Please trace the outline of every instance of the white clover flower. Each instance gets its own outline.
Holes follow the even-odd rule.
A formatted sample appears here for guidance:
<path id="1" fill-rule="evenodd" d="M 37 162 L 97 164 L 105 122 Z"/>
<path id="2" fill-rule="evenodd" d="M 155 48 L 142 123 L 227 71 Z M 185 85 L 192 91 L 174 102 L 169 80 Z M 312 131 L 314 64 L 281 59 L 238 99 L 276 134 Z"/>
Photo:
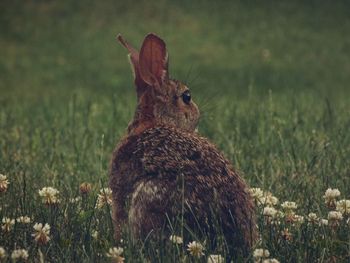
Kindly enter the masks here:
<path id="1" fill-rule="evenodd" d="M 203 251 L 204 249 L 203 245 L 201 243 L 194 241 L 190 242 L 187 246 L 187 251 L 189 251 L 191 255 L 198 258 L 204 255 Z"/>
<path id="2" fill-rule="evenodd" d="M 304 217 L 303 216 L 294 214 L 293 216 L 293 220 L 295 223 L 302 224 L 304 221 Z"/>
<path id="3" fill-rule="evenodd" d="M 276 216 L 277 212 L 277 210 L 275 208 L 271 207 L 264 207 L 263 211 L 263 215 L 269 217 L 274 218 Z"/>
<path id="4" fill-rule="evenodd" d="M 112 190 L 109 188 L 104 188 L 102 189 L 101 189 L 97 199 L 96 208 L 100 209 L 104 207 L 106 205 L 111 205 L 112 203 Z"/>
<path id="5" fill-rule="evenodd" d="M 123 248 L 119 247 L 112 247 L 114 248 L 110 248 L 108 253 L 106 253 L 106 256 L 110 258 L 111 258 L 112 262 L 116 263 L 120 263 L 124 262 L 125 258 L 124 259 L 121 255 L 123 252 Z"/>
<path id="6" fill-rule="evenodd" d="M 68 199 L 70 200 L 68 201 L 73 204 L 78 203 L 82 201 L 82 197 L 80 196 L 77 197 Z"/>
<path id="7" fill-rule="evenodd" d="M 31 218 L 27 216 L 21 216 L 16 219 L 17 223 L 28 224 L 31 222 Z"/>
<path id="8" fill-rule="evenodd" d="M 27 260 L 29 256 L 28 251 L 24 249 L 17 249 L 12 252 L 11 257 L 14 261 L 22 259 L 25 260 Z"/>
<path id="9" fill-rule="evenodd" d="M 266 249 L 264 249 L 258 248 L 260 249 L 255 249 L 253 253 L 253 256 L 255 259 L 266 258 L 270 256 L 270 252 Z"/>
<path id="10" fill-rule="evenodd" d="M 261 262 L 263 263 L 280 263 L 277 259 L 273 258 L 271 259 L 266 259 Z"/>
<path id="11" fill-rule="evenodd" d="M 279 202 L 278 198 L 272 195 L 268 195 L 266 198 L 268 199 L 266 200 L 269 205 L 273 205 L 273 206 L 278 204 L 278 200 Z"/>
<path id="12" fill-rule="evenodd" d="M 58 196 L 59 192 L 58 190 L 52 187 L 45 187 L 40 190 L 39 191 L 39 196 L 43 197 L 42 198 L 43 203 L 47 204 L 48 205 L 52 205 L 56 204 L 60 202 L 57 196 Z"/>
<path id="13" fill-rule="evenodd" d="M 273 215 L 271 223 L 275 225 L 280 225 L 281 223 L 281 218 L 282 220 L 285 216 L 285 214 L 281 211 L 276 209 L 275 213 Z"/>
<path id="14" fill-rule="evenodd" d="M 278 204 L 278 198 L 276 198 L 276 197 L 271 194 L 273 193 L 268 192 L 264 192 L 262 196 L 260 197 L 258 201 L 260 205 L 269 206 L 274 206 Z"/>
<path id="15" fill-rule="evenodd" d="M 32 235 L 37 243 L 43 245 L 47 244 L 50 240 L 51 238 L 49 237 L 50 233 L 50 225 L 46 223 L 43 227 L 43 224 L 41 223 L 35 223 L 35 225 L 33 227 L 35 231 Z"/>
<path id="16" fill-rule="evenodd" d="M 214 254 L 216 255 L 212 254 L 214 255 L 209 255 L 207 262 L 208 263 L 224 263 L 225 261 L 224 257 L 220 255 Z"/>
<path id="17" fill-rule="evenodd" d="M 91 235 L 96 241 L 98 238 L 98 236 L 99 234 L 97 230 L 93 230 L 95 231 L 92 231 Z"/>
<path id="18" fill-rule="evenodd" d="M 316 223 L 318 220 L 317 214 L 315 213 L 309 213 L 307 217 L 308 222 L 312 223 Z"/>
<path id="19" fill-rule="evenodd" d="M 7 178 L 8 177 L 2 174 L 0 174 L 0 193 L 2 192 L 6 192 L 8 188 L 9 182 Z"/>
<path id="20" fill-rule="evenodd" d="M 15 220 L 13 219 L 7 218 L 9 217 L 6 217 L 2 218 L 2 225 L 1 227 L 4 232 L 10 232 L 10 229 L 11 231 L 13 225 L 15 224 Z"/>
<path id="21" fill-rule="evenodd" d="M 331 221 L 341 221 L 343 218 L 342 213 L 341 213 L 337 211 L 330 211 L 328 214 L 328 220 Z"/>
<path id="22" fill-rule="evenodd" d="M 263 197 L 264 193 L 260 188 L 250 188 L 249 191 L 250 194 L 253 199 L 257 201 L 261 198 Z"/>
<path id="23" fill-rule="evenodd" d="M 323 197 L 325 200 L 325 204 L 330 208 L 335 208 L 336 204 L 336 198 L 340 196 L 341 192 L 337 189 L 328 188 L 325 193 Z"/>
<path id="24" fill-rule="evenodd" d="M 286 201 L 282 203 L 281 206 L 284 210 L 289 211 L 291 211 L 297 209 L 297 204 L 294 202 L 288 201 Z"/>
<path id="25" fill-rule="evenodd" d="M 342 200 L 341 200 L 337 202 L 336 203 L 336 211 L 337 211 L 343 214 L 344 215 L 350 215 L 350 200 L 346 200 L 344 199 Z"/>
<path id="26" fill-rule="evenodd" d="M 2 247 L 0 245 L 0 263 L 1 261 L 1 260 L 6 258 L 6 250 Z"/>
<path id="27" fill-rule="evenodd" d="M 174 235 L 170 235 L 169 239 L 172 243 L 177 244 L 182 244 L 183 242 L 183 238 L 179 236 Z"/>
<path id="28" fill-rule="evenodd" d="M 327 200 L 328 199 L 335 199 L 341 195 L 339 194 L 341 194 L 339 190 L 337 189 L 328 188 L 326 191 L 324 196 L 322 197 Z"/>
<path id="29" fill-rule="evenodd" d="M 322 226 L 327 226 L 328 224 L 328 220 L 326 219 L 320 219 L 319 221 L 319 225 Z"/>

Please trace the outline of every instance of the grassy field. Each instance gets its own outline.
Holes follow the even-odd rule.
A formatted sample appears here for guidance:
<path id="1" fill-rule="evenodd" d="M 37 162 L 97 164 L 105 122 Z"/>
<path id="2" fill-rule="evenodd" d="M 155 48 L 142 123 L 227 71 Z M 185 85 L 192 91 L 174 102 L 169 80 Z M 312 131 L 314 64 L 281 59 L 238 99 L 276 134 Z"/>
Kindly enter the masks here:
<path id="1" fill-rule="evenodd" d="M 258 219 L 262 240 L 256 247 L 269 249 L 270 257 L 283 262 L 348 262 L 350 258 L 350 227 L 347 210 L 342 211 L 343 219 L 337 221 L 331 217 L 327 225 L 320 224 L 320 220 L 308 220 L 307 215 L 312 212 L 327 220 L 329 211 L 336 208 L 330 203 L 326 205 L 323 196 L 328 188 L 337 188 L 341 193 L 337 200 L 350 199 L 350 6 L 348 1 L 222 1 L 141 1 L 129 3 L 125 1 L 5 1 L 0 2 L 0 172 L 7 177 L 10 184 L 6 190 L 0 188 L 0 219 L 8 218 L 13 219 L 26 215 L 31 218 L 30 224 L 1 222 L 0 247 L 4 247 L 10 262 L 12 250 L 22 248 L 28 250 L 30 262 L 107 262 L 111 260 L 106 254 L 114 244 L 108 204 L 100 209 L 95 207 L 100 190 L 108 185 L 108 168 L 112 151 L 132 118 L 136 97 L 125 49 L 116 43 L 115 36 L 120 32 L 137 47 L 146 33 L 155 32 L 166 40 L 170 56 L 170 74 L 188 84 L 202 112 L 199 131 L 218 145 L 250 185 L 271 193 L 280 200 L 274 207 L 285 212 L 278 225 L 267 215 L 266 204 L 258 205 Z M 208 255 L 222 252 L 205 250 L 205 255 L 197 260 L 188 253 L 186 243 L 177 246 L 169 244 L 149 254 L 145 248 L 134 245 L 126 236 L 123 255 L 126 262 L 174 262 L 187 261 L 207 262 Z M 41 244 L 32 237 L 34 223 L 48 223 L 51 227 L 48 244 Z M 60 203 L 56 205 L 45 205 L 38 191 L 44 187 L 53 187 L 59 190 Z M 294 201 L 297 205 L 296 214 L 304 216 L 304 222 L 299 222 L 293 213 L 280 206 L 285 201 Z M 82 195 L 78 188 L 82 182 L 89 182 L 93 186 L 90 194 Z"/>

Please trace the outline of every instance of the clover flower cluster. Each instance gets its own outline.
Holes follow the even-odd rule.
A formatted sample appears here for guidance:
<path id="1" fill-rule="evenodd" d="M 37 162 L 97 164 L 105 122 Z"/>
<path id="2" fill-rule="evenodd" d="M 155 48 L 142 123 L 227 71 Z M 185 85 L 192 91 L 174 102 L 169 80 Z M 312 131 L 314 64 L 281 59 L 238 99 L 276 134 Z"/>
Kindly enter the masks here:
<path id="1" fill-rule="evenodd" d="M 108 253 L 105 255 L 111 259 L 113 263 L 123 263 L 125 259 L 122 255 L 123 251 L 124 251 L 123 248 L 119 247 L 112 247 L 114 248 L 110 248 Z"/>
<path id="2" fill-rule="evenodd" d="M 268 258 L 270 257 L 270 253 L 269 250 L 261 248 L 258 248 L 254 250 L 253 255 L 254 261 L 257 263 L 279 263 L 279 261 L 277 259 L 273 258 Z"/>
<path id="3" fill-rule="evenodd" d="M 42 197 L 42 202 L 49 206 L 52 205 L 58 204 L 60 201 L 58 197 L 59 191 L 56 189 L 52 187 L 45 187 L 40 190 L 39 191 L 39 196 Z"/>
<path id="4" fill-rule="evenodd" d="M 0 193 L 5 192 L 7 191 L 9 183 L 7 176 L 6 176 L 2 174 L 0 174 Z"/>
<path id="5" fill-rule="evenodd" d="M 44 226 L 42 223 L 36 223 L 33 227 L 35 231 L 32 235 L 37 243 L 41 245 L 43 245 L 47 244 L 50 240 L 51 239 L 49 235 L 50 235 L 50 229 L 51 229 L 50 225 L 46 223 Z"/>
<path id="6" fill-rule="evenodd" d="M 277 209 L 278 199 L 269 192 L 265 192 L 259 188 L 250 188 L 250 195 L 259 207 L 263 206 L 262 210 L 262 214 L 266 223 L 271 224 L 280 224 L 282 219 L 287 223 L 292 223 L 293 225 L 302 224 L 306 220 L 308 224 L 313 224 L 321 226 L 337 226 L 346 217 L 349 221 L 350 211 L 350 200 L 344 199 L 338 200 L 341 194 L 339 190 L 337 189 L 328 188 L 323 196 L 326 205 L 329 210 L 327 219 L 318 217 L 316 213 L 311 212 L 306 217 L 296 214 L 298 207 L 297 203 L 292 201 L 285 201 L 280 204 L 280 209 Z"/>
<path id="7" fill-rule="evenodd" d="M 96 204 L 96 208 L 100 209 L 104 207 L 106 205 L 111 205 L 112 203 L 112 192 L 110 188 L 104 188 L 102 189 L 101 189 L 99 194 L 98 195 Z"/>
<path id="8" fill-rule="evenodd" d="M 350 222 L 350 200 L 340 198 L 341 194 L 338 189 L 327 188 L 323 196 L 324 202 L 328 210 L 327 218 L 323 218 L 313 212 L 311 212 L 304 216 L 297 214 L 299 206 L 295 201 L 285 201 L 280 203 L 278 198 L 274 196 L 271 192 L 265 191 L 259 188 L 252 188 L 249 190 L 252 198 L 260 209 L 264 224 L 273 226 L 285 223 L 292 228 L 285 227 L 280 233 L 284 240 L 288 241 L 292 240 L 293 235 L 290 229 L 299 226 L 305 222 L 309 225 L 336 228 L 343 222 Z M 205 244 L 197 241 L 191 241 L 184 246 L 188 254 L 195 260 L 201 260 L 206 259 L 208 263 L 220 263 L 225 262 L 225 258 L 219 254 L 206 254 Z M 35 220 L 27 215 L 22 215 L 14 219 L 6 216 L 1 219 L 1 234 L 8 234 L 18 227 L 25 228 Z M 51 239 L 51 226 L 46 223 L 34 223 L 32 235 L 33 241 L 39 246 L 47 245 Z M 39 196 L 45 205 L 58 207 L 61 202 L 58 189 L 49 186 L 41 188 L 38 192 Z M 28 250 L 20 248 L 14 249 L 11 253 L 6 251 L 5 248 L 0 246 L 0 261 L 10 258 L 14 261 L 22 260 L 27 261 L 29 257 Z M 97 195 L 96 209 L 101 209 L 112 204 L 112 190 L 109 188 L 102 188 Z M 277 259 L 270 257 L 270 253 L 268 249 L 264 248 L 258 248 L 253 251 L 253 257 L 255 262 L 268 263 L 280 263 Z M 73 204 L 81 204 L 87 200 L 87 195 L 91 192 L 92 188 L 91 184 L 87 183 L 82 183 L 79 188 L 80 196 L 67 199 L 68 203 Z M 124 251 L 122 247 L 111 247 L 105 255 L 113 262 L 120 263 L 125 262 Z M 8 190 L 9 182 L 7 176 L 0 174 L 0 193 L 4 193 Z M 184 243 L 183 237 L 174 234 L 169 236 L 169 241 L 177 246 L 182 247 Z M 100 239 L 98 230 L 91 229 L 91 236 L 96 242 Z"/>

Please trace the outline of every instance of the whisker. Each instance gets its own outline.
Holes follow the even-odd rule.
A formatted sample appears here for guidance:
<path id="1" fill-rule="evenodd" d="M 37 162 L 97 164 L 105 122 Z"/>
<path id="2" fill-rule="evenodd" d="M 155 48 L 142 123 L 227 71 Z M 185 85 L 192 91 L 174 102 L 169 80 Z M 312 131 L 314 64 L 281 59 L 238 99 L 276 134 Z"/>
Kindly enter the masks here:
<path id="1" fill-rule="evenodd" d="M 189 83 L 188 82 L 189 77 L 192 72 L 193 66 L 193 64 L 191 64 L 187 72 L 186 76 L 184 80 L 185 83 Z"/>

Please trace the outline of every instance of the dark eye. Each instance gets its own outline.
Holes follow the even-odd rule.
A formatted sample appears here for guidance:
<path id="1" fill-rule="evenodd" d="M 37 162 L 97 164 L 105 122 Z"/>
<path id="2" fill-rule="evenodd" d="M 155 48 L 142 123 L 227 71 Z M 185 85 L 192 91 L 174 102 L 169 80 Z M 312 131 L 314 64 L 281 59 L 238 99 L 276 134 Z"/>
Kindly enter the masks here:
<path id="1" fill-rule="evenodd" d="M 182 94 L 182 98 L 184 102 L 184 103 L 189 104 L 190 104 L 191 100 L 191 95 L 189 90 L 187 90 Z"/>

